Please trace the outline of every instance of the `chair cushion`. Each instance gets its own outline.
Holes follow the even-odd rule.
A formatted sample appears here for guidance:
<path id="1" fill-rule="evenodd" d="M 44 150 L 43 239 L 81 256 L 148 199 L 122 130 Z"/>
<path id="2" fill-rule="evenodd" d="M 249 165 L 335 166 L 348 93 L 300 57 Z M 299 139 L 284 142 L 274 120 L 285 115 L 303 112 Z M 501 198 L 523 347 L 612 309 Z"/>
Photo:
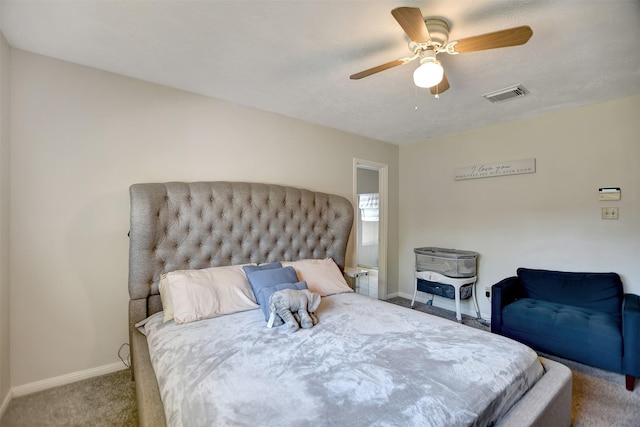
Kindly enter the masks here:
<path id="1" fill-rule="evenodd" d="M 620 372 L 623 349 L 620 318 L 602 312 L 540 300 L 525 298 L 505 306 L 502 311 L 503 333 L 538 350 L 605 369 Z"/>
<path id="2" fill-rule="evenodd" d="M 518 277 L 524 288 L 526 297 L 541 300 L 580 307 L 590 310 L 603 312 L 613 316 L 621 316 L 622 301 L 624 297 L 622 283 L 618 274 L 614 273 L 587 273 L 565 272 L 519 268 L 517 272 Z"/>

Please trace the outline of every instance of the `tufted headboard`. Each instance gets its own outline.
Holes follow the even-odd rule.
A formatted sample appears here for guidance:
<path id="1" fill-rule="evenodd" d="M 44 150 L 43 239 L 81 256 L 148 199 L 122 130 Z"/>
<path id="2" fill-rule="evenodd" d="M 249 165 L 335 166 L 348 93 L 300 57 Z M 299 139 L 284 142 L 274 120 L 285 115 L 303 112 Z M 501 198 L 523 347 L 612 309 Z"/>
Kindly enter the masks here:
<path id="1" fill-rule="evenodd" d="M 345 264 L 345 253 L 354 215 L 351 203 L 345 197 L 285 186 L 255 183 L 225 182 L 187 182 L 133 184 L 130 188 L 131 211 L 130 216 L 129 286 L 129 327 L 162 309 L 158 286 L 161 274 L 180 269 L 196 269 L 253 262 L 258 263 L 298 259 L 331 257 L 343 269 Z"/>

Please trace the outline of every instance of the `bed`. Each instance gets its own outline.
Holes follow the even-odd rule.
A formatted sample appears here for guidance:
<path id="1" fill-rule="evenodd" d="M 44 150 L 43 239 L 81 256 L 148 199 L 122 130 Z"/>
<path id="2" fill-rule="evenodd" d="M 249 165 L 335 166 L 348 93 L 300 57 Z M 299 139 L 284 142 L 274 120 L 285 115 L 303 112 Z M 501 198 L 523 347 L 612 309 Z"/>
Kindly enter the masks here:
<path id="1" fill-rule="evenodd" d="M 339 271 L 345 267 L 345 254 L 353 220 L 353 207 L 344 197 L 287 186 L 233 182 L 170 183 L 135 184 L 130 187 L 131 209 L 129 269 L 129 321 L 132 367 L 141 426 L 270 425 L 439 425 L 562 426 L 571 424 L 571 373 L 565 366 L 537 356 L 531 349 L 506 338 L 354 293 L 349 289 L 326 291 L 316 312 L 320 323 L 309 329 L 267 328 L 263 312 L 258 305 L 227 314 L 193 321 L 164 320 L 170 309 L 163 308 L 159 282 L 175 271 L 199 272 L 278 262 L 295 266 L 329 262 Z M 304 273 L 311 291 L 317 277 Z"/>

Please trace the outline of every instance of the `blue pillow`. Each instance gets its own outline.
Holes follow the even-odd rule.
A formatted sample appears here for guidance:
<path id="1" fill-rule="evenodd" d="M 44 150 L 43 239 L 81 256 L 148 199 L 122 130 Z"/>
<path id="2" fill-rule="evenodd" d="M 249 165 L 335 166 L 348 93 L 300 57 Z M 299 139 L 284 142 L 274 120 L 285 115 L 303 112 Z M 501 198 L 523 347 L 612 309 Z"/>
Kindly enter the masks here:
<path id="1" fill-rule="evenodd" d="M 262 310 L 265 317 L 265 321 L 268 322 L 270 314 L 269 300 L 272 294 L 277 291 L 285 289 L 289 289 L 300 290 L 307 289 L 307 285 L 305 281 L 301 281 L 296 283 L 283 283 L 268 287 L 263 287 L 259 289 L 256 295 L 256 299 Z"/>
<path id="2" fill-rule="evenodd" d="M 279 262 L 275 262 L 271 263 L 258 265 L 247 265 L 243 266 L 243 268 L 245 272 L 246 273 L 263 270 L 271 269 L 282 268 L 282 264 Z"/>
<path id="3" fill-rule="evenodd" d="M 243 266 L 243 269 L 246 274 L 255 296 L 257 297 L 257 290 L 254 286 L 251 279 L 255 272 L 264 270 L 277 269 L 283 268 L 281 262 L 275 262 L 271 263 L 258 265 L 249 265 Z"/>
<path id="4" fill-rule="evenodd" d="M 297 283 L 299 280 L 294 268 L 290 266 L 283 268 L 279 262 L 277 263 L 266 264 L 259 266 L 242 266 L 247 276 L 248 280 L 257 299 L 259 290 L 264 287 L 269 287 L 284 283 Z"/>

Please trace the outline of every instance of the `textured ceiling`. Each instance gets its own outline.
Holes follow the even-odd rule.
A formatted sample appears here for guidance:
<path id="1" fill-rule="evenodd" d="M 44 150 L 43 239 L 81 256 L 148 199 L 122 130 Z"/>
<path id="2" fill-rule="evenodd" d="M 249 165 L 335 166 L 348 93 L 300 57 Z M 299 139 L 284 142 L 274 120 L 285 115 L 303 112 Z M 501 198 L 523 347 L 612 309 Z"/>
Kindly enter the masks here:
<path id="1" fill-rule="evenodd" d="M 249 106 L 397 144 L 403 144 L 632 95 L 640 94 L 640 1 L 606 0 L 541 1 L 463 0 L 427 1 L 194 1 L 2 0 L 0 4 L 0 28 L 12 47 Z M 452 87 L 437 100 L 411 82 L 416 61 L 354 82 L 348 78 L 350 74 L 409 55 L 406 36 L 389 12 L 397 6 L 418 6 L 425 16 L 442 17 L 450 23 L 452 40 L 527 24 L 535 33 L 528 43 L 521 46 L 451 56 L 439 55 Z M 521 83 L 531 92 L 527 96 L 492 105 L 483 94 Z"/>

